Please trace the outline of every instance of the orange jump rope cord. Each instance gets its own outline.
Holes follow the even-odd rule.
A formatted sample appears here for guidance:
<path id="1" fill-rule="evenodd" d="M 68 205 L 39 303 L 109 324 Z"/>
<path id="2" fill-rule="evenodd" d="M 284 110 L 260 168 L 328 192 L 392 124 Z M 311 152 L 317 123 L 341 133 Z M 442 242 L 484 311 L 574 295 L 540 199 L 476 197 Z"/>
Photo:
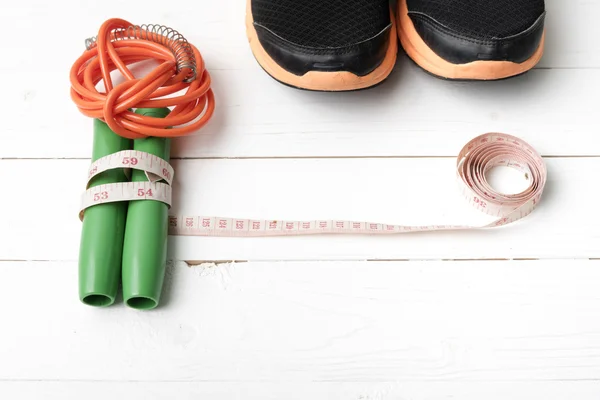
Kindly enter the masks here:
<path id="1" fill-rule="evenodd" d="M 136 139 L 150 136 L 171 138 L 188 135 L 198 130 L 208 122 L 214 113 L 215 105 L 214 95 L 210 86 L 211 80 L 200 53 L 192 44 L 188 43 L 193 52 L 196 63 L 196 78 L 190 82 L 185 82 L 192 71 L 189 67 L 177 71 L 177 61 L 171 49 L 158 43 L 142 38 L 135 38 L 124 40 L 115 40 L 115 29 L 128 29 L 134 25 L 122 19 L 109 19 L 100 28 L 95 46 L 84 52 L 75 62 L 70 70 L 71 97 L 80 111 L 88 117 L 101 119 L 118 135 L 131 139 Z M 160 63 L 155 69 L 143 78 L 136 78 L 129 69 L 128 65 L 148 60 L 156 60 Z M 156 118 L 133 113 L 128 109 L 135 108 L 154 108 L 173 107 L 171 113 L 165 118 Z M 110 73 L 118 69 L 126 79 L 123 83 L 114 86 Z M 147 37 L 158 38 L 158 33 L 137 30 Z M 106 93 L 97 90 L 96 85 L 103 80 Z M 183 94 L 170 96 L 184 90 Z"/>

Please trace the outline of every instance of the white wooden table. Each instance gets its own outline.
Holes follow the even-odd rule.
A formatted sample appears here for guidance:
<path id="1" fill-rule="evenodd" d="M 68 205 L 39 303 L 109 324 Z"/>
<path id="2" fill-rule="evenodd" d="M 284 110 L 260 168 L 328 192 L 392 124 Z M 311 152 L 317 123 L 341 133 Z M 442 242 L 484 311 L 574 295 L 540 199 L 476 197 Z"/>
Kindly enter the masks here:
<path id="1" fill-rule="evenodd" d="M 243 0 L 198 1 L 181 3 L 102 1 L 52 2 L 33 0 L 1 4 L 3 92 L 0 101 L 4 113 L 0 138 L 0 399 L 254 399 L 543 400 L 600 398 L 600 240 L 597 187 L 600 170 L 600 130 L 598 100 L 600 88 L 600 3 L 588 0 L 548 0 L 548 49 L 542 63 L 528 74 L 512 80 L 490 83 L 452 83 L 430 77 L 401 55 L 395 72 L 383 86 L 357 93 L 332 94 L 297 91 L 276 83 L 257 66 L 246 43 Z M 541 206 L 518 224 L 497 230 L 381 237 L 314 237 L 247 239 L 170 237 L 167 279 L 160 308 L 141 313 L 119 304 L 103 310 L 82 306 L 77 297 L 77 262 L 81 225 L 76 215 L 91 151 L 92 121 L 78 113 L 69 96 L 68 69 L 83 50 L 84 38 L 95 35 L 102 21 L 113 16 L 137 23 L 162 23 L 180 31 L 201 50 L 211 74 L 218 105 L 214 119 L 199 135 L 177 141 L 172 152 L 176 171 L 175 208 L 182 213 L 254 218 L 309 219 L 335 218 L 414 224 L 490 221 L 462 201 L 454 183 L 454 157 L 468 140 L 489 130 L 511 133 L 532 144 L 545 157 L 550 177 Z M 502 187 L 516 175 L 504 173 L 496 181 Z M 436 193 L 442 193 L 445 203 L 436 202 Z"/>

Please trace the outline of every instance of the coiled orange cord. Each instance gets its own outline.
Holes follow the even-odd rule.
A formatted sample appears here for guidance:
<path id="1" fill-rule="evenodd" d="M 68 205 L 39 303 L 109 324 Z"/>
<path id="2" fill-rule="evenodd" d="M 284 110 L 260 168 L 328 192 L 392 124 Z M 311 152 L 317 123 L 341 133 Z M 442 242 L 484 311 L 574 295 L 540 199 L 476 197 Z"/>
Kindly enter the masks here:
<path id="1" fill-rule="evenodd" d="M 103 120 L 116 134 L 131 139 L 136 139 L 151 136 L 171 138 L 188 135 L 198 130 L 208 122 L 214 113 L 215 103 L 210 76 L 196 47 L 186 42 L 187 48 L 192 50 L 196 69 L 192 72 L 190 64 L 179 69 L 178 59 L 181 55 L 161 42 L 169 42 L 160 32 L 150 32 L 121 19 L 109 19 L 101 27 L 98 34 L 96 44 L 84 52 L 75 62 L 70 70 L 71 97 L 81 112 L 86 116 Z M 129 69 L 128 65 L 147 60 L 156 60 L 162 63 L 142 79 L 135 78 Z M 174 107 L 166 118 L 156 118 L 133 113 L 128 109 L 135 108 L 161 108 Z M 117 68 L 127 80 L 115 87 L 109 74 Z M 96 85 L 103 80 L 106 93 L 97 90 Z M 123 31 L 135 33 L 134 38 L 123 38 Z M 184 89 L 185 94 L 170 96 Z M 195 80 L 189 77 L 195 71 Z M 164 32 L 172 33 L 176 31 L 168 29 Z"/>

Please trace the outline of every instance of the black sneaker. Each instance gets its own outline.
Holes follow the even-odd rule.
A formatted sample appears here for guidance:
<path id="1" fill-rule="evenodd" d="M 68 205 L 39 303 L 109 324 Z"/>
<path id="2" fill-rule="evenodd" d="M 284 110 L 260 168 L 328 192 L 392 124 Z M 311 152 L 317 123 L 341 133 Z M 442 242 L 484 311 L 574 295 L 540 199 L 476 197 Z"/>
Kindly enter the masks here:
<path id="1" fill-rule="evenodd" d="M 542 57 L 544 48 L 544 35 L 545 5 L 544 0 L 398 0 L 398 9 L 397 22 L 400 41 L 409 57 L 425 70 L 437 76 L 450 79 L 479 80 L 491 80 L 507 78 L 521 74 L 533 68 Z"/>
<path id="2" fill-rule="evenodd" d="M 344 91 L 361 89 L 373 86 L 385 80 L 394 68 L 397 55 L 397 35 L 394 18 L 388 0 L 247 0 L 247 34 L 253 54 L 264 70 L 275 79 L 287 85 L 303 89 L 323 91 Z"/>

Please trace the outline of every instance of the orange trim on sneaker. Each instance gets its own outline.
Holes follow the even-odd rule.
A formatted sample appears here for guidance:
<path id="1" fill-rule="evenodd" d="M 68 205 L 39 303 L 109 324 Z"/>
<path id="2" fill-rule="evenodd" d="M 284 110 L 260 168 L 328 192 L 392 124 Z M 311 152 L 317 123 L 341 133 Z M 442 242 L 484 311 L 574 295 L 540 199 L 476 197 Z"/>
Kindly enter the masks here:
<path id="1" fill-rule="evenodd" d="M 441 58 L 425 43 L 416 30 L 408 12 L 406 0 L 399 0 L 397 20 L 398 33 L 401 44 L 410 58 L 422 68 L 436 76 L 450 79 L 473 80 L 497 80 L 519 75 L 531 69 L 541 60 L 544 51 L 545 33 L 543 35 L 538 49 L 529 59 L 522 63 L 518 63 L 507 61 L 476 61 L 464 64 L 453 64 Z"/>
<path id="2" fill-rule="evenodd" d="M 390 33 L 390 44 L 383 62 L 370 74 L 363 76 L 358 76 L 350 72 L 342 71 L 329 72 L 311 71 L 301 76 L 290 73 L 275 62 L 264 49 L 260 43 L 255 28 L 251 8 L 251 0 L 247 0 L 246 19 L 246 27 L 247 35 L 252 52 L 257 61 L 267 73 L 277 80 L 291 86 L 303 89 L 319 91 L 349 91 L 362 89 L 377 85 L 386 79 L 391 73 L 396 63 L 398 47 L 398 43 L 395 19 L 392 12 L 392 25 Z"/>

